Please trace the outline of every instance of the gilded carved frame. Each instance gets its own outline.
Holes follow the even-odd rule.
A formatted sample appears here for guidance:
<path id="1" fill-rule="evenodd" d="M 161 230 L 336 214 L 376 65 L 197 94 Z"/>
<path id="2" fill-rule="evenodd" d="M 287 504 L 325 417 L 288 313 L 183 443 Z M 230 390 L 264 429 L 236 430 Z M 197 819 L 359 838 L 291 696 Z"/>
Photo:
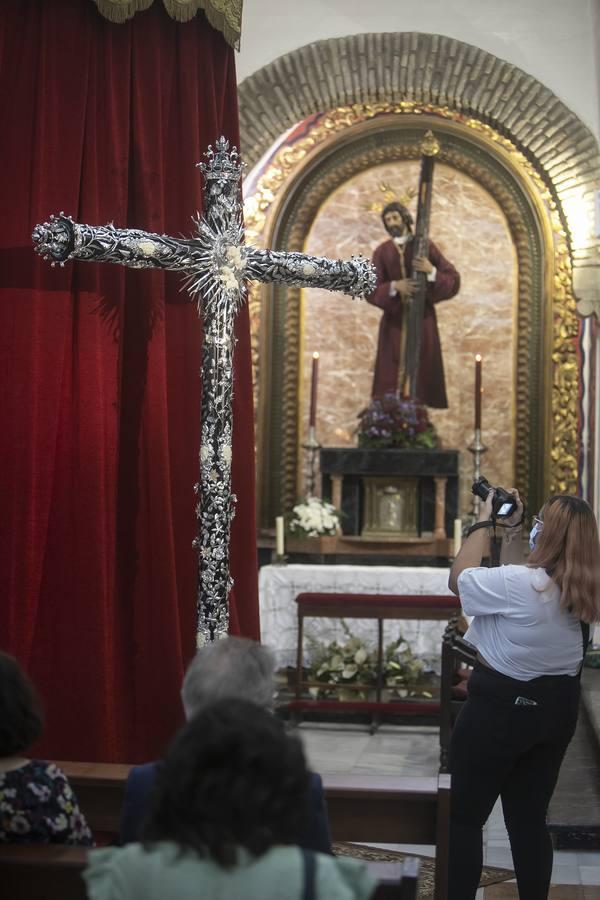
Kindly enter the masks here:
<path id="1" fill-rule="evenodd" d="M 246 201 L 247 228 L 251 242 L 278 249 L 301 250 L 313 219 L 327 196 L 354 174 L 382 162 L 419 157 L 418 143 L 427 127 L 432 127 L 442 142 L 440 160 L 470 175 L 497 200 L 507 219 L 518 258 L 517 353 L 515 372 L 516 417 L 515 483 L 526 493 L 532 506 L 538 505 L 549 490 L 577 491 L 578 368 L 576 352 L 578 325 L 572 288 L 571 259 L 560 213 L 551 191 L 537 171 L 514 145 L 487 125 L 445 108 L 404 103 L 340 108 L 329 113 L 299 142 L 278 152 Z M 268 526 L 277 512 L 290 508 L 297 498 L 299 460 L 298 399 L 301 306 L 299 289 L 254 286 L 250 298 L 259 430 L 259 524 Z"/>

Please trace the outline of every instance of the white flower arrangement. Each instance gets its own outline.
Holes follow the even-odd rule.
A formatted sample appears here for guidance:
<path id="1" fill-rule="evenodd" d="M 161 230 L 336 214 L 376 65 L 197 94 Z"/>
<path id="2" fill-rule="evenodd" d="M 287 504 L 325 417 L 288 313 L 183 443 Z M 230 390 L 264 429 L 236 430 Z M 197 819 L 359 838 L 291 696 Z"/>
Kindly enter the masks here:
<path id="1" fill-rule="evenodd" d="M 343 643 L 336 641 L 325 644 L 308 637 L 312 658 L 308 673 L 309 681 L 323 683 L 323 687 L 312 685 L 309 689 L 309 693 L 312 698 L 335 696 L 325 685 L 359 685 L 363 688 L 376 684 L 376 653 L 368 649 L 364 641 L 360 638 L 353 636 L 346 622 L 340 621 L 347 639 Z M 349 699 L 367 699 L 367 692 L 356 687 L 355 692 L 350 695 Z"/>
<path id="2" fill-rule="evenodd" d="M 292 514 L 288 523 L 288 530 L 290 534 L 299 537 L 316 537 L 324 535 L 335 535 L 340 533 L 340 514 L 332 504 L 313 496 L 308 496 L 305 500 L 293 507 Z"/>
<path id="3" fill-rule="evenodd" d="M 353 635 L 345 620 L 341 618 L 340 622 L 346 638 L 344 642 L 335 641 L 325 644 L 307 636 L 311 651 L 311 659 L 307 675 L 309 681 L 322 683 L 322 687 L 314 685 L 309 688 L 309 695 L 314 698 L 336 696 L 330 686 L 357 685 L 355 693 L 348 695 L 345 699 L 367 699 L 368 693 L 361 689 L 375 686 L 377 679 L 377 653 L 363 639 Z M 419 684 L 424 672 L 424 662 L 415 656 L 404 637 L 400 636 L 385 647 L 383 657 L 383 686 L 396 698 L 417 697 L 430 700 L 433 695 Z"/>

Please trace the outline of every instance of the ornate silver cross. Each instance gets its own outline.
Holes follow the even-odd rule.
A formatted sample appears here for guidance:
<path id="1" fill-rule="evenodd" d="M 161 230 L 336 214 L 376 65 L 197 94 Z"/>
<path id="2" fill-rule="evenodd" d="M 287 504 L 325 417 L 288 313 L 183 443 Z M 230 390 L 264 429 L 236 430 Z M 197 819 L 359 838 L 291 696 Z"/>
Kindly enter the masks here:
<path id="1" fill-rule="evenodd" d="M 204 216 L 195 216 L 196 235 L 188 240 L 131 229 L 117 229 L 113 225 L 93 226 L 77 223 L 63 213 L 34 228 L 32 237 L 37 251 L 54 265 L 73 259 L 88 261 L 118 263 L 136 268 L 162 268 L 188 272 L 185 284 L 190 294 L 196 297 L 203 323 L 200 479 L 196 485 L 198 534 L 193 543 L 198 552 L 197 625 L 198 646 L 228 634 L 228 596 L 233 582 L 229 573 L 229 537 L 236 499 L 231 490 L 233 357 L 235 316 L 246 298 L 245 279 L 327 289 L 361 297 L 375 289 L 375 271 L 369 262 L 357 256 L 345 262 L 299 254 L 255 249 L 244 244 L 241 198 L 241 180 L 243 165 L 235 148 L 223 136 L 205 153 L 206 161 L 198 164 L 204 177 Z"/>

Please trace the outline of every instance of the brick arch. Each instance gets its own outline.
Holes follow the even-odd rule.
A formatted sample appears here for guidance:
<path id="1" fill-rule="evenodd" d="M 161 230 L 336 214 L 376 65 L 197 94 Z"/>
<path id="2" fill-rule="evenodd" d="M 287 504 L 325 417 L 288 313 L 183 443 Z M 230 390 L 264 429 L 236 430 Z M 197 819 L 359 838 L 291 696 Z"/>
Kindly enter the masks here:
<path id="1" fill-rule="evenodd" d="M 245 160 L 251 168 L 285 130 L 311 114 L 354 104 L 414 102 L 448 108 L 483 122 L 505 136 L 531 161 L 554 197 L 571 242 L 574 286 L 578 298 L 597 298 L 597 241 L 591 236 L 576 237 L 572 204 L 575 200 L 592 222 L 594 193 L 600 186 L 600 152 L 594 135 L 568 107 L 544 85 L 519 68 L 477 47 L 440 35 L 400 32 L 365 34 L 319 41 L 285 54 L 247 78 L 239 86 L 241 145 Z"/>

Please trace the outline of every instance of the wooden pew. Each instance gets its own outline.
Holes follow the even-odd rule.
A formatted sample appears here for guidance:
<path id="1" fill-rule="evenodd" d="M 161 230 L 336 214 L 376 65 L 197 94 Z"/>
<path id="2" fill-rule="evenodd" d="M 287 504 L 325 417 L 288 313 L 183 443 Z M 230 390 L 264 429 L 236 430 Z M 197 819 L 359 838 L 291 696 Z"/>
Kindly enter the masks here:
<path id="1" fill-rule="evenodd" d="M 86 864 L 88 849 L 55 845 L 1 845 L 0 850 L 0 895 L 7 900 L 87 900 L 85 885 L 81 873 Z"/>
<path id="2" fill-rule="evenodd" d="M 2 888 L 2 896 L 10 900 L 87 900 L 86 888 L 81 873 L 86 864 L 87 849 L 47 845 L 0 846 L 0 884 Z M 404 863 L 368 863 L 367 867 L 378 883 L 371 900 L 417 900 L 418 860 L 407 859 Z"/>
<path id="3" fill-rule="evenodd" d="M 450 776 L 446 775 L 431 777 L 407 777 L 387 775 L 324 774 L 323 782 L 333 840 L 366 843 L 430 844 L 436 846 L 436 900 L 444 900 L 447 892 L 447 880 Z M 118 834 L 126 778 L 130 767 L 126 765 L 58 762 L 76 792 L 82 810 L 93 832 Z"/>
<path id="4" fill-rule="evenodd" d="M 102 832 L 118 836 L 127 777 L 131 766 L 123 764 L 72 762 L 56 762 L 66 775 L 77 797 L 80 807 L 93 833 Z"/>
<path id="5" fill-rule="evenodd" d="M 411 777 L 387 775 L 357 775 L 351 774 L 335 775 L 325 774 L 323 780 L 333 841 L 346 841 L 360 843 L 428 844 L 436 847 L 436 883 L 435 900 L 445 900 L 447 893 L 448 849 L 450 799 L 450 775 L 444 774 L 434 777 Z"/>
<path id="6" fill-rule="evenodd" d="M 418 859 L 409 857 L 405 860 L 397 863 L 366 863 L 371 875 L 378 883 L 375 891 L 370 900 L 418 900 L 418 883 L 420 863 Z"/>

